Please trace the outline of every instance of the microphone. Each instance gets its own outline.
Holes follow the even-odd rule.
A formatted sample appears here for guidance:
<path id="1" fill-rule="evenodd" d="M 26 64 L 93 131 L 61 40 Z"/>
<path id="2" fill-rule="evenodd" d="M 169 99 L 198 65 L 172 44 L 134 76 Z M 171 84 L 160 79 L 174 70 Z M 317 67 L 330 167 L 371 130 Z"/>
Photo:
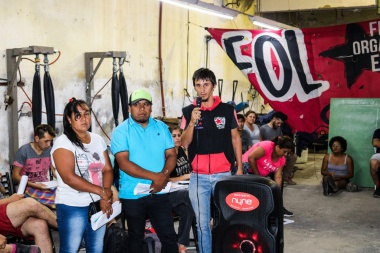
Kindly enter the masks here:
<path id="1" fill-rule="evenodd" d="M 197 97 L 196 100 L 196 105 L 199 109 L 201 107 L 202 99 L 201 97 Z M 202 119 L 198 119 L 196 123 L 196 126 L 202 125 L 201 120 Z"/>
<path id="2" fill-rule="evenodd" d="M 199 107 L 200 109 L 201 105 L 202 99 L 201 97 L 197 97 L 196 99 L 196 103 L 197 107 Z"/>

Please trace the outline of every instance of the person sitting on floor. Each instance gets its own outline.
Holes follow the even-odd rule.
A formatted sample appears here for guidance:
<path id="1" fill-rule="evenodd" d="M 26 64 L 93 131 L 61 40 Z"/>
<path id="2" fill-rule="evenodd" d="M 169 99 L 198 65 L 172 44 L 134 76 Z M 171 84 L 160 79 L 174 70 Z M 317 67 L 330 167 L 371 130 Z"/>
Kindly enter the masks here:
<path id="1" fill-rule="evenodd" d="M 374 133 L 372 139 L 372 144 L 375 150 L 375 154 L 370 158 L 370 173 L 376 188 L 375 189 L 373 195 L 373 197 L 378 198 L 380 198 L 380 184 L 378 171 L 380 163 L 380 128 L 379 128 L 374 131 Z"/>
<path id="2" fill-rule="evenodd" d="M 17 244 L 7 244 L 7 238 L 4 236 L 0 234 L 0 253 L 40 253 L 41 251 L 37 245 L 26 245 L 15 243 Z"/>
<path id="3" fill-rule="evenodd" d="M 345 189 L 348 183 L 349 183 L 349 179 L 353 177 L 354 173 L 354 163 L 352 157 L 346 154 L 345 152 L 347 149 L 347 141 L 343 137 L 339 136 L 334 136 L 329 142 L 329 146 L 332 152 L 332 153 L 325 155 L 323 159 L 321 169 L 321 173 L 323 176 L 322 187 L 323 185 L 323 195 L 327 196 L 337 192 L 340 189 Z"/>
<path id="4" fill-rule="evenodd" d="M 49 232 L 49 226 L 53 228 L 57 228 L 56 215 L 47 207 L 31 198 L 24 198 L 24 194 L 14 194 L 7 198 L 0 199 L 0 234 L 6 235 L 10 235 L 18 237 L 33 237 L 36 245 L 40 248 L 42 253 L 52 253 L 53 250 L 52 243 Z"/>
<path id="5" fill-rule="evenodd" d="M 187 247 L 190 242 L 190 231 L 194 217 L 194 212 L 190 201 L 188 189 L 184 189 L 178 191 L 172 192 L 168 194 L 169 200 L 171 203 L 173 211 L 179 216 L 178 239 L 179 253 L 187 253 Z M 173 138 L 177 155 L 177 163 L 175 168 L 170 175 L 170 181 L 175 182 L 189 180 L 192 169 L 187 157 L 186 151 L 181 145 L 181 138 L 182 130 L 178 126 L 174 126 L 169 128 Z"/>
<path id="6" fill-rule="evenodd" d="M 14 167 L 12 173 L 12 178 L 15 182 L 19 183 L 23 175 L 28 175 L 28 181 L 25 193 L 25 197 L 31 197 L 43 204 L 51 208 L 55 209 L 55 189 L 49 189 L 43 182 L 49 182 L 49 171 L 51 168 L 54 174 L 54 170 L 51 165 L 51 159 L 50 154 L 52 141 L 56 134 L 52 127 L 46 124 L 42 124 L 37 126 L 34 132 L 34 142 L 31 142 L 20 147 L 16 154 L 14 164 L 13 162 Z"/>

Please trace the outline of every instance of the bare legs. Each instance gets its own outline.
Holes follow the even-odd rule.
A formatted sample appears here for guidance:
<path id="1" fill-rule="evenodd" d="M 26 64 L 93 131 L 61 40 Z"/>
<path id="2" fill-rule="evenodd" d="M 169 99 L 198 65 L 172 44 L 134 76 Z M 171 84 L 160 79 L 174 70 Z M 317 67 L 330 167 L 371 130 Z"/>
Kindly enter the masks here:
<path id="1" fill-rule="evenodd" d="M 379 161 L 376 159 L 371 159 L 370 162 L 370 173 L 374 183 L 375 184 L 377 189 L 379 188 L 379 179 L 377 173 L 377 172 L 379 165 Z"/>
<path id="2" fill-rule="evenodd" d="M 50 209 L 31 198 L 26 198 L 21 200 L 14 202 L 8 204 L 6 212 L 8 217 L 15 228 L 20 227 L 21 225 L 21 230 L 24 236 L 33 236 L 35 240 L 36 245 L 38 245 L 43 253 L 52 253 L 52 244 L 51 239 L 49 233 L 49 226 L 57 228 L 56 216 Z"/>

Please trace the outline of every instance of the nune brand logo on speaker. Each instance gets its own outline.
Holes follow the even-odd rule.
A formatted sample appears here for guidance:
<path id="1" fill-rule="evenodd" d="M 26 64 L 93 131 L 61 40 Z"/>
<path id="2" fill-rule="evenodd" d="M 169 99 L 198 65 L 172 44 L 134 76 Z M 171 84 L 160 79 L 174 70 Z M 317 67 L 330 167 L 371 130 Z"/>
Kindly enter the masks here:
<path id="1" fill-rule="evenodd" d="M 259 205 L 260 204 L 258 199 L 254 196 L 250 194 L 242 192 L 233 192 L 228 195 L 225 200 L 227 205 L 233 209 L 240 211 L 250 211 L 256 209 Z"/>

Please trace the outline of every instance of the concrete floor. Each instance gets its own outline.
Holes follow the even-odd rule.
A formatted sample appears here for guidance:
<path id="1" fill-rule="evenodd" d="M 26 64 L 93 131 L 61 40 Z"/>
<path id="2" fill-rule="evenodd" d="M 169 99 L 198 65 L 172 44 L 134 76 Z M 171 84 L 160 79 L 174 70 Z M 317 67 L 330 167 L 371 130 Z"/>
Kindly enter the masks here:
<path id="1" fill-rule="evenodd" d="M 322 193 L 320 168 L 322 159 L 324 155 L 323 153 L 314 154 L 310 152 L 306 163 L 295 165 L 300 169 L 295 173 L 294 180 L 298 185 L 288 186 L 284 188 L 284 204 L 287 209 L 294 212 L 294 216 L 289 218 L 295 222 L 284 226 L 284 252 L 289 253 L 324 253 L 328 252 L 333 253 L 367 253 L 380 252 L 380 200 L 372 197 L 373 189 L 364 188 L 356 192 L 339 191 L 337 194 L 326 197 Z M 58 237 L 55 233 L 55 241 L 57 248 L 59 248 Z M 188 249 L 188 253 L 193 253 L 197 251 Z"/>
<path id="2" fill-rule="evenodd" d="M 284 204 L 286 208 L 295 213 L 294 217 L 290 217 L 296 222 L 284 226 L 284 239 L 285 245 L 284 252 L 303 253 L 346 252 L 344 253 L 356 252 L 380 252 L 380 200 L 372 197 L 373 189 L 365 188 L 355 192 L 339 191 L 337 194 L 326 197 L 322 193 L 320 167 L 324 154 L 308 154 L 308 162 L 303 164 L 295 164 L 300 169 L 295 173 L 294 180 L 298 184 L 293 186 L 288 186 L 284 188 Z"/>

